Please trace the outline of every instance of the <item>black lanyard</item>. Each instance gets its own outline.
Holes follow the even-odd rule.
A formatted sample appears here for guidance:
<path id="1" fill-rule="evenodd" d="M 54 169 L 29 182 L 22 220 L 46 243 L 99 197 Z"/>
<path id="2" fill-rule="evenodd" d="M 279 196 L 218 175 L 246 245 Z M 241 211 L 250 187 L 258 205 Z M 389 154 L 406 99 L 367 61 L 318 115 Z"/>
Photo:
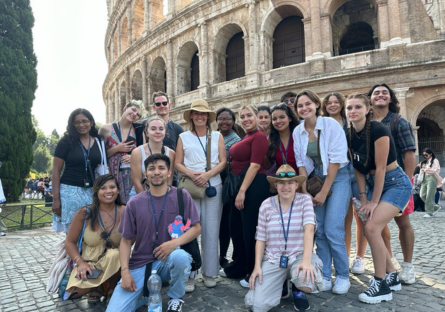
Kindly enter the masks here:
<path id="1" fill-rule="evenodd" d="M 119 133 L 120 135 L 120 139 L 122 143 L 123 141 L 122 133 L 121 131 L 120 122 L 118 122 L 118 128 L 120 133 Z M 132 124 L 129 129 L 129 131 L 127 135 L 126 140 L 127 140 L 130 135 L 132 128 Z"/>
<path id="2" fill-rule="evenodd" d="M 150 190 L 147 190 L 150 199 L 151 207 L 153 212 L 153 216 L 155 225 L 156 235 L 156 245 L 158 242 L 158 223 L 156 210 L 154 204 L 153 198 L 151 194 Z M 168 191 L 168 186 L 164 197 L 161 213 L 159 219 L 159 223 L 163 215 L 166 204 L 167 197 Z"/>
<path id="3" fill-rule="evenodd" d="M 88 148 L 88 150 L 86 154 L 85 149 L 83 145 L 79 139 L 79 142 L 78 142 L 81 147 L 82 153 L 83 151 L 85 166 L 85 179 L 87 176 L 88 164 L 89 160 L 90 148 L 91 137 L 89 137 Z"/>
<path id="4" fill-rule="evenodd" d="M 285 253 L 287 249 L 287 244 L 289 232 L 290 226 L 291 216 L 292 214 L 293 204 L 295 200 L 295 196 L 297 195 L 294 195 L 290 209 L 288 220 L 287 231 L 285 231 L 283 215 L 281 205 L 280 196 L 278 195 L 279 206 L 281 219 L 282 223 L 283 233 L 285 241 Z"/>
<path id="5" fill-rule="evenodd" d="M 290 137 L 291 139 L 290 135 L 292 134 L 289 134 L 289 136 L 287 146 L 285 152 L 286 150 L 286 152 L 285 156 L 281 146 L 282 144 L 281 139 L 280 142 L 280 151 L 282 156 L 282 160 L 283 164 L 287 164 L 287 160 L 289 149 Z"/>
<path id="6" fill-rule="evenodd" d="M 148 148 L 151 156 L 152 154 L 153 156 L 153 153 L 150 147 L 149 143 L 147 143 Z M 161 154 L 163 154 L 162 151 L 164 146 L 162 143 L 161 150 Z"/>
<path id="7" fill-rule="evenodd" d="M 206 148 L 204 148 L 204 147 L 197 132 L 196 131 L 195 129 L 195 133 L 200 144 L 204 152 L 206 158 L 207 156 Z M 207 143 L 208 135 L 206 131 L 206 141 L 205 141 L 207 145 Z"/>
<path id="8" fill-rule="evenodd" d="M 108 237 L 110 237 L 111 233 L 114 228 L 116 223 L 117 213 L 117 206 L 115 203 L 115 216 L 113 226 L 109 232 L 108 233 Z M 101 226 L 104 231 L 106 231 L 104 224 L 102 220 L 100 212 L 99 213 L 99 219 Z"/>

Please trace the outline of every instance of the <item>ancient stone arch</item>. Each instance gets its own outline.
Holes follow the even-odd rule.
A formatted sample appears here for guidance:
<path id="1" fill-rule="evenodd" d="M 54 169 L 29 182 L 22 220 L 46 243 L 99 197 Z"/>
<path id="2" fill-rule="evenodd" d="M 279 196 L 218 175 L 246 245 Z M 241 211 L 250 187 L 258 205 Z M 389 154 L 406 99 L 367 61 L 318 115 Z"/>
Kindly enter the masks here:
<path id="1" fill-rule="evenodd" d="M 120 42 L 120 54 L 122 54 L 124 53 L 128 46 L 128 18 L 126 17 L 125 16 L 121 23 Z"/>
<path id="2" fill-rule="evenodd" d="M 117 59 L 118 55 L 118 36 L 117 31 L 115 31 L 113 37 L 113 61 L 114 63 Z"/>
<path id="3" fill-rule="evenodd" d="M 150 70 L 149 76 L 150 84 L 150 88 L 152 92 L 161 91 L 166 92 L 167 86 L 166 87 L 167 81 L 166 64 L 164 59 L 162 56 L 158 56 L 153 62 L 151 65 Z"/>
<path id="4" fill-rule="evenodd" d="M 118 106 L 120 111 L 116 112 L 116 115 L 120 115 L 127 101 L 126 100 L 127 95 L 126 94 L 126 81 L 124 80 L 122 80 L 119 90 L 119 99 L 120 105 Z"/>
<path id="5" fill-rule="evenodd" d="M 176 61 L 176 79 L 177 89 L 176 93 L 177 95 L 185 93 L 191 91 L 192 79 L 191 75 L 192 73 L 191 63 L 194 56 L 198 50 L 198 46 L 193 41 L 189 41 L 183 45 L 182 45 L 177 56 Z"/>
<path id="6" fill-rule="evenodd" d="M 131 81 L 131 99 L 138 100 L 142 100 L 142 73 L 140 69 L 136 69 L 133 74 Z"/>
<path id="7" fill-rule="evenodd" d="M 144 1 L 142 0 L 137 0 L 134 4 L 133 8 L 132 27 L 132 35 L 133 37 L 132 42 L 136 41 L 142 37 L 142 34 L 144 30 Z"/>
<path id="8" fill-rule="evenodd" d="M 332 38 L 334 55 L 354 53 L 366 50 L 371 50 L 378 47 L 378 30 L 377 9 L 375 1 L 371 0 L 367 0 L 343 1 L 332 1 L 328 11 L 332 16 Z"/>
<path id="9" fill-rule="evenodd" d="M 240 23 L 229 23 L 220 28 L 215 37 L 215 43 L 213 51 L 214 61 L 215 66 L 214 71 L 214 83 L 226 81 L 226 49 L 229 42 L 232 37 L 237 34 L 242 32 L 245 37 L 247 33 L 245 27 Z M 245 51 L 247 48 L 245 44 Z"/>

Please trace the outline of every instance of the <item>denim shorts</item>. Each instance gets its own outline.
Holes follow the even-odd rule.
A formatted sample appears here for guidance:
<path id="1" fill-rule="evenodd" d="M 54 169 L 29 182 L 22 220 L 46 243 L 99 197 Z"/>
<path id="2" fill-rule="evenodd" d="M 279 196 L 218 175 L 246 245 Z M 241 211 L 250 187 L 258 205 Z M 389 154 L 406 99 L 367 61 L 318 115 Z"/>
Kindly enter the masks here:
<path id="1" fill-rule="evenodd" d="M 411 196 L 411 192 L 412 188 L 411 183 L 408 177 L 399 165 L 398 167 L 386 172 L 385 177 L 383 189 L 380 201 L 388 203 L 398 208 L 402 212 L 407 205 Z M 373 194 L 374 182 L 374 175 L 369 174 L 367 180 L 369 189 L 367 197 L 369 202 L 371 199 Z"/>
<path id="2" fill-rule="evenodd" d="M 359 198 L 360 196 L 357 182 L 353 166 L 351 161 L 348 165 L 348 169 L 351 181 L 351 185 L 352 197 Z"/>

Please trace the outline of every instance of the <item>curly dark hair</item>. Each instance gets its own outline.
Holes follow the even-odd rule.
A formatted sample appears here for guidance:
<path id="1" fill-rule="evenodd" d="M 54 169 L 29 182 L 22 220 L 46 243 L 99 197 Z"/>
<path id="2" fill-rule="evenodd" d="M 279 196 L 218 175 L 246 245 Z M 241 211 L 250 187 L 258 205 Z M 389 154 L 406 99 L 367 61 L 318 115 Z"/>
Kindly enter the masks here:
<path id="1" fill-rule="evenodd" d="M 396 96 L 394 91 L 386 84 L 384 83 L 380 83 L 382 84 L 376 84 L 373 86 L 371 88 L 368 92 L 367 94 L 370 99 L 372 95 L 372 94 L 377 87 L 385 87 L 389 92 L 390 96 L 389 111 L 393 112 L 394 113 L 399 114 L 400 110 L 399 102 Z"/>
<path id="2" fill-rule="evenodd" d="M 274 163 L 276 150 L 280 147 L 281 141 L 279 133 L 275 128 L 272 122 L 271 130 L 269 136 L 269 147 L 266 156 L 266 161 L 268 165 L 272 165 Z M 290 120 L 289 125 L 290 136 L 292 136 L 293 131 L 299 124 L 299 119 L 285 103 L 281 103 L 276 105 L 271 108 L 271 114 L 278 110 L 284 111 Z M 292 148 L 294 147 L 289 147 Z"/>
<path id="3" fill-rule="evenodd" d="M 341 106 L 341 109 L 340 114 L 342 118 L 346 119 L 345 108 L 345 104 L 346 100 L 344 96 L 340 93 L 336 92 L 331 92 L 324 97 L 322 101 L 322 107 L 321 105 L 323 116 L 331 117 L 330 116 L 328 112 L 327 113 L 326 105 L 328 101 L 331 96 L 335 96 L 338 100 Z"/>
<path id="4" fill-rule="evenodd" d="M 82 114 L 91 122 L 91 128 L 89 132 L 90 136 L 95 137 L 99 137 L 98 132 L 94 118 L 91 113 L 87 110 L 82 108 L 78 108 L 71 113 L 68 120 L 68 124 L 64 136 L 65 137 L 71 142 L 77 141 L 79 138 L 79 134 L 74 125 L 74 120 L 77 115 Z"/>

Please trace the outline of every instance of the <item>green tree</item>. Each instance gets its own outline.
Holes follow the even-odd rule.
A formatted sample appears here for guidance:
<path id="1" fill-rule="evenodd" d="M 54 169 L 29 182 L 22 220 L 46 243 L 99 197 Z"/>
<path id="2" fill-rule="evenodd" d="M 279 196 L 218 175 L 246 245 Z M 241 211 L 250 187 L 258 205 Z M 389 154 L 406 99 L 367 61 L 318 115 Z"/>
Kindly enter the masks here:
<path id="1" fill-rule="evenodd" d="M 32 124 L 31 109 L 37 84 L 36 59 L 33 48 L 32 28 L 34 23 L 34 19 L 30 5 L 29 0 L 0 0 L 0 104 L 0 160 L 3 164 L 0 170 L 0 174 L 5 195 L 8 201 L 17 201 L 22 191 L 31 166 L 33 161 L 33 144 L 36 139 L 36 133 Z"/>
<path id="2" fill-rule="evenodd" d="M 48 145 L 49 151 L 52 157 L 53 155 L 54 157 L 55 150 L 60 138 L 60 137 L 56 129 L 54 129 L 51 134 L 49 138 L 49 141 Z"/>
<path id="3" fill-rule="evenodd" d="M 33 162 L 32 167 L 36 171 L 40 173 L 46 173 L 50 171 L 53 157 L 50 154 L 50 152 L 47 146 L 43 145 L 39 145 L 34 152 L 34 158 Z"/>

